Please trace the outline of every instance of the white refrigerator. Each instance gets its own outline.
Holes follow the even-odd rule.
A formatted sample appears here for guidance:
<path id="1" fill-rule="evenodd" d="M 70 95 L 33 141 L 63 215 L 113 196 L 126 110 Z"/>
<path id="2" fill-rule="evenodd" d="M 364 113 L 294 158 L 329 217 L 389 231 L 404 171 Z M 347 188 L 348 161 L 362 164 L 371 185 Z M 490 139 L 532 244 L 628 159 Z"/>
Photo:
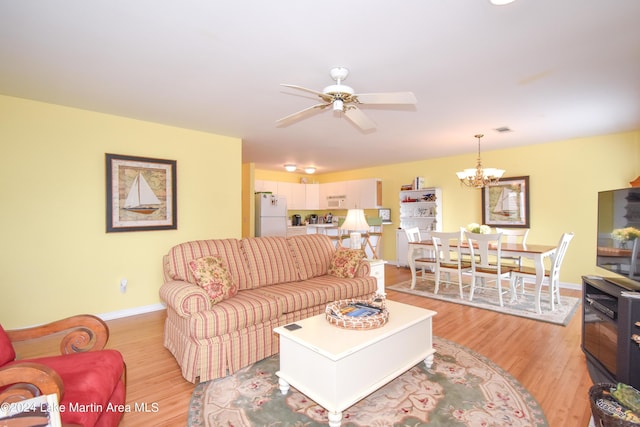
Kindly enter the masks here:
<path id="1" fill-rule="evenodd" d="M 268 236 L 279 236 L 286 237 L 287 229 L 287 205 L 285 197 L 267 193 L 257 193 L 255 196 L 255 216 L 256 220 L 255 233 L 255 237 Z"/>

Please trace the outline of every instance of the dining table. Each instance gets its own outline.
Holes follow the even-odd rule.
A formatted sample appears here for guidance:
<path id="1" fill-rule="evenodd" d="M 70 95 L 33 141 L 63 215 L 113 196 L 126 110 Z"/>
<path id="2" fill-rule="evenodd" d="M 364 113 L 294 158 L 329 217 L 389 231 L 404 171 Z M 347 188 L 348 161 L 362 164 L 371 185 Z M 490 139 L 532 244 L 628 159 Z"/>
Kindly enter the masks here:
<path id="1" fill-rule="evenodd" d="M 510 243 L 501 243 L 501 256 L 510 257 L 520 257 L 533 260 L 536 272 L 535 277 L 535 307 L 538 314 L 542 313 L 540 300 L 542 285 L 545 275 L 544 259 L 553 255 L 557 249 L 557 245 Z M 416 269 L 415 260 L 423 256 L 424 252 L 429 251 L 433 252 L 434 248 L 432 240 L 423 240 L 408 243 L 408 262 L 411 272 L 411 289 L 415 289 L 416 279 Z M 470 254 L 470 250 L 467 242 L 462 242 L 460 248 L 461 253 L 466 254 Z M 551 299 L 552 294 L 551 286 L 549 286 L 549 293 Z M 497 249 L 494 245 L 494 250 L 493 255 L 497 254 Z"/>

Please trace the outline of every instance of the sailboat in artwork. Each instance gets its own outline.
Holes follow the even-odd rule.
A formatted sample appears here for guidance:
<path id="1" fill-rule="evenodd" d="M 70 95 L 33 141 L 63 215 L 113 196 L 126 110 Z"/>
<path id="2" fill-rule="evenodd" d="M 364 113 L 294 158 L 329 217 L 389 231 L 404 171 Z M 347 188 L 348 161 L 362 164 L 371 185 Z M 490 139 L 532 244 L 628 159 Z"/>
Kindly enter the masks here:
<path id="1" fill-rule="evenodd" d="M 512 191 L 507 188 L 503 188 L 495 205 L 493 210 L 493 214 L 508 217 L 518 213 L 520 204 L 518 199 L 519 193 L 514 191 Z"/>
<path id="2" fill-rule="evenodd" d="M 154 193 L 148 183 L 139 171 L 138 174 L 135 178 L 127 196 L 124 206 L 125 210 L 143 214 L 150 214 L 159 209 L 161 202 Z"/>

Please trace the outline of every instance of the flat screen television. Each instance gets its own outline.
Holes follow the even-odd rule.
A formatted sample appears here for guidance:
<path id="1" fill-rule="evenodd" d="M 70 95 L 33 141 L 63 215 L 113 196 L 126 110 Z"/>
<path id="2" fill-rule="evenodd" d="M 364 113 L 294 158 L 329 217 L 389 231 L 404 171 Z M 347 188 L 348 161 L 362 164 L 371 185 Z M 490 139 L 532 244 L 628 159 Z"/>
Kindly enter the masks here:
<path id="1" fill-rule="evenodd" d="M 640 238 L 634 238 L 640 231 L 640 188 L 627 188 L 598 192 L 597 254 L 596 265 L 614 274 L 612 277 L 603 277 L 604 279 L 629 290 L 640 291 Z"/>

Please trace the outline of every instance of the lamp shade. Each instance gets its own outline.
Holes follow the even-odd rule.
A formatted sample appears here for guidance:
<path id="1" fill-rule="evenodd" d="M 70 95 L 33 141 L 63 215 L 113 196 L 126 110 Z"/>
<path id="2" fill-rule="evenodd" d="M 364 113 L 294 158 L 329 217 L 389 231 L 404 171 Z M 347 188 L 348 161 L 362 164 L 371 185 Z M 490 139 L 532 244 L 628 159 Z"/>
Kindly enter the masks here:
<path id="1" fill-rule="evenodd" d="M 369 225 L 366 220 L 363 209 L 349 209 L 345 220 L 343 224 L 341 225 L 341 229 L 345 230 L 356 231 L 364 231 L 369 230 Z"/>

